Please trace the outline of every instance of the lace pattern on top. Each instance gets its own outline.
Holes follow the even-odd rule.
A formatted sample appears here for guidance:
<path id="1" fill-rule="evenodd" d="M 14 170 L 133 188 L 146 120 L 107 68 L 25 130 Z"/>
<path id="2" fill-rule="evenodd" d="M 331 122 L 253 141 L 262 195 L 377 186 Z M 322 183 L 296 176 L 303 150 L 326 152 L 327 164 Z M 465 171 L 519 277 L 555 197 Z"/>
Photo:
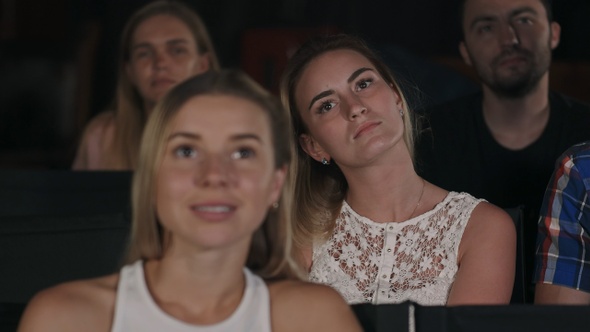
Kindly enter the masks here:
<path id="1" fill-rule="evenodd" d="M 310 281 L 329 285 L 338 290 L 349 304 L 362 303 L 384 304 L 389 303 L 398 303 L 408 300 L 424 305 L 445 305 L 458 268 L 457 261 L 459 244 L 472 211 L 479 202 L 483 201 L 465 193 L 450 192 L 445 199 L 432 210 L 404 222 L 377 223 L 359 215 L 344 201 L 332 235 L 326 242 L 313 244 L 313 263 L 309 277 Z"/>

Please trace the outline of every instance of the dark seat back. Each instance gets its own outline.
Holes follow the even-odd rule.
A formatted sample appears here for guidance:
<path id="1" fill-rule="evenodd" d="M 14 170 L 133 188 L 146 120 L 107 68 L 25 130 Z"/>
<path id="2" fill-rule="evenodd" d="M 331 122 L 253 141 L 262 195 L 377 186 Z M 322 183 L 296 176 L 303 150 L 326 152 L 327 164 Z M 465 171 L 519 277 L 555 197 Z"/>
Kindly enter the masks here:
<path id="1" fill-rule="evenodd" d="M 0 222 L 2 216 L 49 215 L 86 215 L 129 212 L 130 208 L 130 191 L 132 172 L 86 171 L 79 172 L 63 170 L 0 170 Z"/>
<path id="2" fill-rule="evenodd" d="M 9 303 L 27 303 L 36 292 L 53 285 L 70 280 L 95 277 L 112 273 L 118 270 L 126 248 L 130 225 L 128 218 L 122 214 L 105 214 L 90 216 L 27 216 L 1 217 L 0 225 L 0 302 Z"/>
<path id="3" fill-rule="evenodd" d="M 527 264 L 526 257 L 524 250 L 524 233 L 523 218 L 524 214 L 523 207 L 519 206 L 514 208 L 508 208 L 504 209 L 511 217 L 514 223 L 516 231 L 516 256 L 515 277 L 512 295 L 510 303 L 514 304 L 519 303 L 531 303 L 532 301 L 529 290 L 530 286 L 528 281 L 527 281 L 525 272 Z"/>
<path id="4" fill-rule="evenodd" d="M 545 332 L 566 331 L 570 332 L 587 331 L 590 324 L 590 306 L 564 306 L 554 305 L 550 306 L 528 305 L 481 305 L 448 307 L 444 306 L 422 306 L 409 302 L 404 303 L 376 305 L 368 304 L 356 304 L 351 307 L 366 332 L 397 331 L 440 332 L 456 331 L 467 332 L 519 332 L 526 331 Z"/>
<path id="5" fill-rule="evenodd" d="M 69 280 L 94 277 L 115 272 L 120 265 L 125 249 L 130 227 L 130 200 L 131 172 L 116 172 L 33 170 L 0 170 L 0 303 L 25 303 L 37 292 L 44 288 Z"/>

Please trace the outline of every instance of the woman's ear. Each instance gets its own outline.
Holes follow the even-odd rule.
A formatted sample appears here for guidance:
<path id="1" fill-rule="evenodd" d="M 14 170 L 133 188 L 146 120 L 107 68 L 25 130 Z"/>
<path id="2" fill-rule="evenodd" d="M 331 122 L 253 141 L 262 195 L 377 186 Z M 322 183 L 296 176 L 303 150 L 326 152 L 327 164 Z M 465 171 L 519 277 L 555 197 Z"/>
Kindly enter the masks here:
<path id="1" fill-rule="evenodd" d="M 396 107 L 397 105 L 399 109 L 402 109 L 403 105 L 403 102 L 397 87 L 392 83 L 389 83 L 389 85 L 393 92 L 395 96 L 395 101 Z"/>
<path id="2" fill-rule="evenodd" d="M 287 165 L 283 165 L 285 166 L 280 167 L 274 171 L 274 178 L 271 189 L 270 197 L 269 206 L 279 201 L 282 190 L 286 177 L 288 170 Z"/>
<path id="3" fill-rule="evenodd" d="M 199 62 L 197 66 L 197 68 L 195 68 L 196 72 L 195 74 L 200 74 L 205 72 L 211 69 L 211 54 L 208 52 L 204 53 L 199 55 Z"/>
<path id="4" fill-rule="evenodd" d="M 330 160 L 330 155 L 326 154 L 322 147 L 310 136 L 306 134 L 301 134 L 299 137 L 299 143 L 301 147 L 310 157 L 319 162 L 322 162 L 322 159 Z"/>

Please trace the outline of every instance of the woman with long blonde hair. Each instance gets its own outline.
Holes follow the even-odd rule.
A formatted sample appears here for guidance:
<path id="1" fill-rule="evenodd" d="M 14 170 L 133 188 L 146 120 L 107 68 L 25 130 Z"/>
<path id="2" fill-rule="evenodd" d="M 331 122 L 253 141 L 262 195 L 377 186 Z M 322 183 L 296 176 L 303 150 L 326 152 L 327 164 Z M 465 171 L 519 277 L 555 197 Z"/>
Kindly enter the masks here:
<path id="1" fill-rule="evenodd" d="M 154 106 L 171 88 L 190 77 L 208 70 L 219 70 L 219 63 L 207 29 L 199 15 L 182 3 L 173 1 L 155 1 L 141 8 L 133 14 L 127 22 L 121 37 L 117 87 L 113 109 L 99 114 L 88 124 L 82 136 L 72 168 L 76 170 L 134 170 L 137 166 L 137 157 L 140 140 L 147 119 Z"/>
<path id="2" fill-rule="evenodd" d="M 303 282 L 297 278 L 301 274 L 291 255 L 291 193 L 287 173 L 292 149 L 288 116 L 277 99 L 240 71 L 207 72 L 182 83 L 172 90 L 155 109 L 148 122 L 140 150 L 140 162 L 133 178 L 133 226 L 128 261 L 119 273 L 99 278 L 62 284 L 36 294 L 23 315 L 19 331 L 272 331 L 362 331 L 353 313 L 336 291 L 326 286 Z"/>

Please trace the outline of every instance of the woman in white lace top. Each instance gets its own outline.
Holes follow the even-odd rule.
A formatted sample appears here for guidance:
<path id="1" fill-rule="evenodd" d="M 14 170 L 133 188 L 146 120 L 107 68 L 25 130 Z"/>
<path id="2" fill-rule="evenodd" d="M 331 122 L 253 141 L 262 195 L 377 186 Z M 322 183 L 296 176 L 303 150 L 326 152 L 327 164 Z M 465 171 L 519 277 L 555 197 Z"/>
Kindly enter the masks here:
<path id="1" fill-rule="evenodd" d="M 386 65 L 359 39 L 347 34 L 311 39 L 293 55 L 283 75 L 281 97 L 290 111 L 296 139 L 299 143 L 297 148 L 295 201 L 296 241 L 301 251 L 300 259 L 308 270 L 310 280 L 330 285 L 338 290 L 349 303 L 397 303 L 408 300 L 425 305 L 500 304 L 509 302 L 514 278 L 515 254 L 515 230 L 510 217 L 502 210 L 466 193 L 448 192 L 425 181 L 416 174 L 413 163 L 413 133 L 412 116 L 402 93 Z"/>

